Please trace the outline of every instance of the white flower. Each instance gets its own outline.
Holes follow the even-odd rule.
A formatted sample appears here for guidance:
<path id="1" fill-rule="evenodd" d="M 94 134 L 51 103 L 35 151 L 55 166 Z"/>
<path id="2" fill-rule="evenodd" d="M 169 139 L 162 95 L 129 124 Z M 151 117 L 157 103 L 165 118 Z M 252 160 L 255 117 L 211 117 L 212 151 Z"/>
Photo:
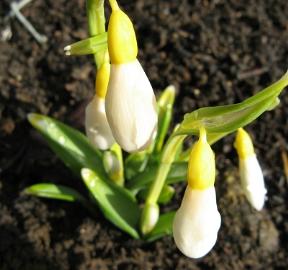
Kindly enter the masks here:
<path id="1" fill-rule="evenodd" d="M 220 226 L 221 222 L 221 217 L 217 209 L 216 200 L 215 188 L 211 187 L 203 190 L 192 189 L 188 184 L 180 207 L 176 213 L 173 224 L 173 235 L 175 243 L 182 253 L 188 257 L 193 258 L 200 258 L 207 254 L 215 244 Z"/>
<path id="2" fill-rule="evenodd" d="M 176 213 L 173 224 L 173 236 L 176 244 L 183 254 L 191 258 L 200 258 L 207 254 L 213 247 L 216 241 L 221 222 L 221 217 L 218 211 L 216 201 L 216 195 L 214 186 L 215 178 L 215 156 L 210 146 L 207 141 L 205 128 L 200 128 L 199 139 L 193 146 L 189 158 L 187 178 L 188 184 L 180 207 Z"/>
<path id="3" fill-rule="evenodd" d="M 247 198 L 250 203 L 255 209 L 259 211 L 263 208 L 267 191 L 265 187 L 263 175 L 261 168 L 257 159 L 256 154 L 249 156 L 244 159 L 240 158 L 239 161 L 239 166 L 241 182 L 242 187 Z"/>
<path id="4" fill-rule="evenodd" d="M 263 174 L 255 153 L 252 140 L 248 133 L 242 128 L 238 128 L 236 139 L 234 145 L 237 151 L 239 158 L 239 167 L 241 183 L 242 187 L 247 198 L 251 205 L 258 211 L 262 209 L 264 205 L 265 200 L 265 196 L 267 192 L 265 188 Z"/>
<path id="5" fill-rule="evenodd" d="M 105 114 L 105 100 L 95 95 L 91 101 L 86 108 L 85 113 L 85 127 L 87 136 L 90 142 L 98 148 L 102 150 L 105 150 L 111 147 L 114 142 L 115 142 Z"/>
<path id="6" fill-rule="evenodd" d="M 120 64 L 111 64 L 110 78 L 105 103 L 107 118 L 114 137 L 117 142 L 125 151 L 129 152 L 138 151 L 147 148 L 154 139 L 157 127 L 157 113 L 156 102 L 152 87 L 142 67 L 137 59 L 131 62 Z"/>

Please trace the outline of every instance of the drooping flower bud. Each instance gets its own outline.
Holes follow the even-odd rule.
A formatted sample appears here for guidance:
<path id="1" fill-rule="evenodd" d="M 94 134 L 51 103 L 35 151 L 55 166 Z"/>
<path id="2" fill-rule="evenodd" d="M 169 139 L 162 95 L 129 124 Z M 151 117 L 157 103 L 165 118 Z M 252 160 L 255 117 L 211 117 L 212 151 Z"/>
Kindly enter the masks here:
<path id="1" fill-rule="evenodd" d="M 108 48 L 111 61 L 111 66 L 110 79 L 108 87 L 105 105 L 108 121 L 115 139 L 120 146 L 127 152 L 133 152 L 138 150 L 142 150 L 148 147 L 153 140 L 156 133 L 157 125 L 157 113 L 156 102 L 152 87 L 141 65 L 136 58 L 138 51 L 136 37 L 132 23 L 127 15 L 119 9 L 116 1 L 111 1 L 112 13 L 109 21 L 108 30 Z"/>
<path id="2" fill-rule="evenodd" d="M 98 148 L 102 150 L 106 150 L 106 149 L 110 148 L 115 141 L 112 134 L 110 127 L 108 123 L 105 111 L 105 97 L 109 80 L 110 67 L 110 63 L 103 63 L 101 67 L 98 69 L 96 77 L 96 93 L 92 100 L 86 108 L 85 113 L 85 127 L 87 136 L 90 142 Z"/>
<path id="3" fill-rule="evenodd" d="M 103 163 L 105 170 L 110 178 L 113 182 L 120 186 L 123 186 L 124 180 L 123 173 L 123 169 L 121 165 L 121 162 L 114 151 L 105 151 L 103 155 Z M 116 144 L 112 147 L 116 146 Z M 118 147 L 121 147 L 119 146 L 117 145 Z"/>
<path id="4" fill-rule="evenodd" d="M 249 202 L 255 209 L 259 211 L 263 208 L 265 200 L 265 196 L 267 192 L 265 187 L 263 175 L 262 171 L 255 153 L 252 141 L 248 133 L 242 128 L 239 128 L 237 134 L 236 139 L 234 145 L 237 151 L 239 158 L 239 168 L 241 183 L 242 187 L 247 198 Z"/>
<path id="5" fill-rule="evenodd" d="M 141 231 L 144 235 L 151 231 L 155 226 L 158 221 L 159 217 L 159 208 L 158 204 L 154 204 L 148 203 L 150 204 L 146 204 L 143 210 L 142 217 L 142 221 L 140 222 L 141 226 Z"/>
<path id="6" fill-rule="evenodd" d="M 215 180 L 215 159 L 214 154 L 210 146 L 206 140 L 206 134 L 204 129 L 201 129 L 199 141 L 193 146 L 190 156 L 188 168 L 188 184 L 180 207 L 176 213 L 173 224 L 173 236 L 177 246 L 183 254 L 191 258 L 200 258 L 207 254 L 215 244 L 220 226 L 221 222 L 221 218 L 217 208 L 214 184 Z"/>

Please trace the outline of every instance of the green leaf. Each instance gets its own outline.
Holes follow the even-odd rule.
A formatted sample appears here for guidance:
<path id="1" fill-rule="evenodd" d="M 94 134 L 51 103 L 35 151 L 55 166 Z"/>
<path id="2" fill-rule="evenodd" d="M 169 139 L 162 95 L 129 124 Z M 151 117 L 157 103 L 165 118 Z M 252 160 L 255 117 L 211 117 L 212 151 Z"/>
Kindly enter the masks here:
<path id="1" fill-rule="evenodd" d="M 270 106 L 269 107 L 268 109 L 267 107 L 267 111 L 271 111 L 275 109 L 280 103 L 280 99 L 278 97 L 273 101 L 275 102 L 272 102 Z"/>
<path id="2" fill-rule="evenodd" d="M 163 92 L 158 101 L 157 100 L 158 110 L 158 126 L 157 135 L 155 140 L 154 153 L 159 153 L 161 150 L 171 122 L 173 110 L 173 107 L 175 99 L 175 87 L 173 86 L 168 86 Z"/>
<path id="3" fill-rule="evenodd" d="M 90 36 L 95 36 L 98 34 L 105 32 L 105 21 L 104 4 L 104 0 L 87 0 L 86 3 L 86 8 L 88 20 L 88 24 L 89 32 Z"/>
<path id="4" fill-rule="evenodd" d="M 234 131 L 238 128 L 246 125 L 254 120 L 265 111 L 271 109 L 277 100 L 278 96 L 281 92 L 288 84 L 288 72 L 280 79 L 280 80 L 253 96 L 240 103 L 231 105 L 201 108 L 191 113 L 185 115 L 184 119 L 179 128 L 173 135 L 190 134 L 198 134 L 199 128 L 204 126 L 208 134 L 215 133 L 229 133 Z"/>
<path id="5" fill-rule="evenodd" d="M 107 176 L 102 163 L 102 156 L 101 152 L 96 149 L 91 145 L 86 137 L 80 132 L 56 120 L 46 116 L 38 114 L 28 114 L 28 119 L 32 126 L 38 130 L 44 137 L 50 147 L 65 164 L 75 173 L 79 175 L 82 168 L 89 168 L 97 172 L 102 178 Z"/>
<path id="6" fill-rule="evenodd" d="M 147 167 L 146 170 L 139 174 L 130 182 L 129 181 L 128 187 L 133 193 L 148 187 L 150 183 L 154 180 L 157 174 L 158 166 L 155 164 Z M 173 184 L 179 182 L 186 181 L 187 175 L 187 171 L 188 163 L 186 162 L 174 162 L 176 163 L 172 163 L 171 167 L 167 176 L 167 178 L 165 182 L 167 184 Z"/>
<path id="7" fill-rule="evenodd" d="M 89 38 L 77 42 L 67 46 L 64 49 L 66 55 L 84 55 L 93 54 L 97 53 L 101 51 L 105 51 L 107 48 L 107 33 L 105 32 Z"/>
<path id="8" fill-rule="evenodd" d="M 158 221 L 155 227 L 154 228 L 145 238 L 148 242 L 151 242 L 156 240 L 166 235 L 172 235 L 173 231 L 173 223 L 174 217 L 176 212 L 174 211 L 172 212 L 166 213 L 160 216 Z"/>
<path id="9" fill-rule="evenodd" d="M 175 193 L 175 189 L 171 186 L 167 185 L 164 185 L 158 199 L 157 203 L 162 204 L 166 204 L 171 201 Z M 148 188 L 140 190 L 140 191 L 138 195 L 141 199 L 145 200 L 147 196 L 148 192 Z"/>
<path id="10" fill-rule="evenodd" d="M 82 169 L 82 177 L 87 187 L 97 202 L 99 206 L 103 212 L 104 216 L 115 225 L 135 238 L 139 238 L 139 235 L 136 229 L 139 221 L 140 211 L 135 199 L 128 191 L 112 182 L 104 181 L 92 171 L 88 169 Z"/>
<path id="11" fill-rule="evenodd" d="M 127 180 L 133 179 L 133 177 L 144 170 L 146 166 L 148 160 L 148 156 L 146 151 L 139 151 L 141 152 L 137 152 L 129 154 L 128 156 L 125 160 L 125 176 Z"/>
<path id="12" fill-rule="evenodd" d="M 165 204 L 169 203 L 172 199 L 175 193 L 175 189 L 171 186 L 167 185 L 163 185 L 165 186 L 163 187 L 157 202 L 160 204 Z"/>
<path id="13" fill-rule="evenodd" d="M 73 189 L 65 186 L 53 184 L 54 183 L 41 183 L 30 186 L 23 191 L 27 194 L 51 199 L 55 199 L 72 202 L 78 201 L 81 202 L 86 201 L 84 197 L 79 193 Z"/>

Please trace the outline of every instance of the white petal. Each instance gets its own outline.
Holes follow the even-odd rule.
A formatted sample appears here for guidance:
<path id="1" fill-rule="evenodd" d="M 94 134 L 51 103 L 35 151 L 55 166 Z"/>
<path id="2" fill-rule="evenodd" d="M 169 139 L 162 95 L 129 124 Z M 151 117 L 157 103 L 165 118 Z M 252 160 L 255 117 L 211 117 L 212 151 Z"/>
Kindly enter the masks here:
<path id="1" fill-rule="evenodd" d="M 213 187 L 203 190 L 199 190 L 191 189 L 188 185 L 187 187 L 180 207 L 177 211 L 173 223 L 173 236 L 177 246 L 183 254 L 191 258 L 199 258 L 207 254 L 215 244 L 220 226 L 221 222 L 221 217 L 217 209 L 215 188 Z"/>
<path id="2" fill-rule="evenodd" d="M 110 77 L 105 104 L 108 121 L 115 139 L 122 148 L 128 152 L 131 152 L 144 149 L 151 143 L 155 135 L 157 127 L 157 115 L 156 102 L 152 87 L 143 69 L 137 59 L 135 61 L 119 65 L 112 64 L 111 67 Z"/>
<path id="3" fill-rule="evenodd" d="M 247 198 L 250 203 L 255 209 L 259 211 L 263 208 L 267 191 L 265 187 L 263 175 L 261 168 L 257 159 L 256 154 L 245 159 L 240 159 L 239 162 L 241 184 Z"/>
<path id="4" fill-rule="evenodd" d="M 105 114 L 105 102 L 103 98 L 100 98 L 95 95 L 91 102 L 87 105 L 85 112 L 85 127 L 87 136 L 90 142 L 98 148 L 102 150 L 106 150 L 115 142 Z"/>

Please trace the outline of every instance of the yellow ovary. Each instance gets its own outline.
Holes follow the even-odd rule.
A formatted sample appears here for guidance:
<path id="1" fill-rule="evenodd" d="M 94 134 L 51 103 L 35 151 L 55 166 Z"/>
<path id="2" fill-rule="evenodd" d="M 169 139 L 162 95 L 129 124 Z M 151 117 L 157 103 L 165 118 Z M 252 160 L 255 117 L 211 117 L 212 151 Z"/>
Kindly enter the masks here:
<path id="1" fill-rule="evenodd" d="M 136 37 L 133 25 L 130 19 L 118 6 L 116 1 L 110 1 L 112 9 L 112 13 L 109 21 L 108 30 L 108 47 L 110 59 L 112 64 L 121 64 L 133 61 L 136 59 L 138 53 L 138 49 Z"/>
<path id="2" fill-rule="evenodd" d="M 101 67 L 97 70 L 96 81 L 96 92 L 97 96 L 104 99 L 106 95 L 107 90 L 110 76 L 110 64 L 106 62 L 101 65 Z"/>
<path id="3" fill-rule="evenodd" d="M 198 142 L 196 142 L 192 148 L 190 155 L 188 167 L 188 185 L 193 189 L 203 190 L 214 186 L 215 178 L 215 157 L 213 152 L 210 146 L 207 141 L 206 136 L 206 132 L 204 128 L 200 128 L 200 136 Z"/>
<path id="4" fill-rule="evenodd" d="M 236 139 L 234 145 L 240 158 L 242 159 L 246 159 L 248 157 L 255 155 L 253 144 L 251 138 L 247 132 L 242 128 L 239 128 L 237 132 Z"/>

